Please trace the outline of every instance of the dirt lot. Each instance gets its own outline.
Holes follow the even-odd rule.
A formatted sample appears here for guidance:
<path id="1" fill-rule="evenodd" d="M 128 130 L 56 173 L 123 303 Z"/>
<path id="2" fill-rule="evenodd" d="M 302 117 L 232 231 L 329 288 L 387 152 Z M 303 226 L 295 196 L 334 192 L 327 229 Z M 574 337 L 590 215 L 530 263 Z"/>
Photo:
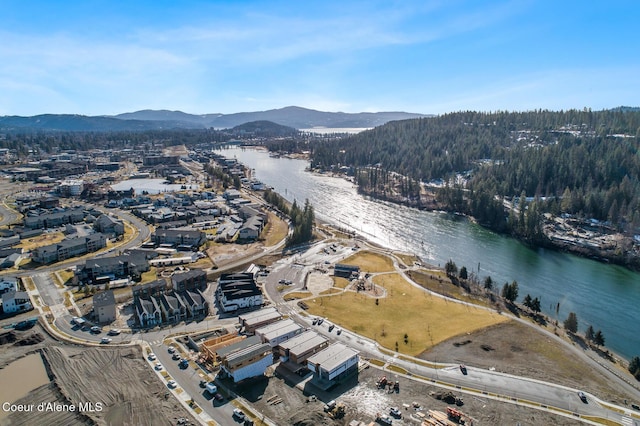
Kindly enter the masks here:
<path id="1" fill-rule="evenodd" d="M 88 348 L 60 343 L 52 338 L 37 324 L 30 330 L 5 332 L 0 347 L 0 366 L 4 366 L 12 361 L 36 350 L 41 350 L 49 366 L 49 375 L 54 377 L 51 382 L 36 389 L 17 402 L 23 404 L 38 404 L 42 402 L 54 402 L 76 406 L 80 403 L 92 402 L 104 404 L 102 411 L 80 413 L 76 412 L 13 413 L 4 419 L 4 424 L 14 425 L 101 424 L 130 425 L 163 425 L 176 424 L 177 419 L 183 417 L 195 422 L 188 412 L 167 391 L 166 387 L 147 366 L 139 347 L 125 348 Z"/>
<path id="2" fill-rule="evenodd" d="M 430 409 L 445 411 L 447 406 L 453 406 L 437 399 L 430 393 L 443 393 L 443 389 L 399 377 L 400 389 L 398 393 L 389 393 L 385 390 L 376 388 L 376 380 L 383 375 L 392 378 L 394 374 L 371 367 L 360 372 L 357 378 L 352 379 L 329 392 L 322 392 L 308 385 L 304 391 L 295 387 L 295 383 L 300 381 L 300 377 L 288 374 L 282 374 L 280 368 L 274 377 L 250 383 L 238 390 L 238 393 L 250 401 L 259 412 L 280 424 L 301 426 L 322 425 L 347 425 L 352 419 L 368 423 L 375 420 L 377 413 L 388 416 L 390 407 L 397 407 L 402 411 L 403 419 L 393 421 L 393 425 L 419 425 L 418 413 L 426 413 Z M 574 420 L 515 405 L 468 396 L 458 393 L 463 398 L 464 404 L 460 410 L 474 419 L 474 424 L 494 425 L 503 424 L 538 425 L 546 424 L 561 425 L 581 424 Z M 324 404 L 331 400 L 345 404 L 346 416 L 339 420 L 332 420 L 323 410 Z M 307 402 L 309 395 L 315 395 L 318 400 Z M 413 407 L 414 402 L 420 406 L 419 410 Z M 403 404 L 407 404 L 411 406 L 404 409 Z M 274 404 L 273 400 L 282 402 Z"/>
<path id="3" fill-rule="evenodd" d="M 611 385 L 610 381 L 600 373 L 589 367 L 567 348 L 551 340 L 549 337 L 521 323 L 512 321 L 477 331 L 464 336 L 450 339 L 421 354 L 420 358 L 441 362 L 460 363 L 483 368 L 493 368 L 501 372 L 543 380 L 575 388 L 580 388 L 595 394 L 604 399 L 623 405 L 624 399 L 633 399 L 629 395 L 625 395 Z"/>

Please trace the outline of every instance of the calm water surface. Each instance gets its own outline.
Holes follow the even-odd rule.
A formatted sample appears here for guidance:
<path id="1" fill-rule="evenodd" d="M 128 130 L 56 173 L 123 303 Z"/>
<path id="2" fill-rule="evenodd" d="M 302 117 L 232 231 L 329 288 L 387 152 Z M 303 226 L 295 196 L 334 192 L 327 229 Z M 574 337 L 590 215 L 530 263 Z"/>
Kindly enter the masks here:
<path id="1" fill-rule="evenodd" d="M 301 204 L 306 198 L 312 203 L 318 217 L 331 223 L 354 230 L 375 242 L 388 247 L 413 252 L 432 264 L 442 266 L 451 258 L 459 267 L 465 266 L 483 278 L 489 274 L 498 286 L 516 280 L 519 285 L 519 301 L 527 294 L 540 298 L 543 311 L 562 322 L 570 312 L 576 312 L 581 333 L 590 325 L 596 330 L 602 330 L 608 348 L 629 359 L 640 354 L 640 275 L 621 267 L 606 264 L 551 250 L 528 248 L 511 238 L 493 233 L 462 218 L 442 213 L 426 212 L 369 199 L 357 194 L 355 186 L 346 180 L 316 175 L 304 171 L 308 162 L 284 158 L 271 158 L 265 151 L 230 148 L 220 152 L 228 158 L 234 157 L 255 171 L 255 176 L 292 202 L 295 198 Z M 561 306 L 557 316 L 555 307 L 558 302 Z"/>

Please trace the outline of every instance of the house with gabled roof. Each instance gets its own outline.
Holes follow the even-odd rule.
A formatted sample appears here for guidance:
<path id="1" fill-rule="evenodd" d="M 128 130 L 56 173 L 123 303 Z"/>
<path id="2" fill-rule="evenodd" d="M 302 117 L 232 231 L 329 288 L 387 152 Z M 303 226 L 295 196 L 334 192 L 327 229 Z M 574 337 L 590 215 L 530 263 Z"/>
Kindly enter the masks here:
<path id="1" fill-rule="evenodd" d="M 157 299 L 165 322 L 177 322 L 187 318 L 187 310 L 181 299 L 173 294 L 166 293 L 161 295 Z"/>
<path id="2" fill-rule="evenodd" d="M 200 290 L 196 289 L 192 291 L 188 290 L 181 291 L 176 293 L 176 296 L 180 298 L 185 307 L 187 311 L 187 316 L 191 318 L 196 318 L 204 316 L 208 313 L 208 305 L 205 297 Z"/>
<path id="3" fill-rule="evenodd" d="M 134 299 L 134 304 L 136 315 L 136 319 L 138 324 L 143 327 L 148 327 L 158 325 L 162 323 L 162 313 L 159 305 L 157 302 L 156 297 L 152 296 L 140 297 Z"/>

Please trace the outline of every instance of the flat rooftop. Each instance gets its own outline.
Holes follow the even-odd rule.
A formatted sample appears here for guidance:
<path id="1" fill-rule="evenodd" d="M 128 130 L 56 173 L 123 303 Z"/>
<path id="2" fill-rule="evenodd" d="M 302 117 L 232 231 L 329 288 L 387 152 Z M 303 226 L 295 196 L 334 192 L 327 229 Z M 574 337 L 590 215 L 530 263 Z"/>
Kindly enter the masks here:
<path id="1" fill-rule="evenodd" d="M 320 346 L 329 340 L 327 338 L 313 331 L 309 330 L 302 333 L 280 344 L 280 347 L 294 354 L 302 354 L 312 349 Z"/>
<path id="2" fill-rule="evenodd" d="M 314 364 L 319 365 L 324 369 L 331 372 L 350 359 L 358 355 L 358 352 L 341 343 L 336 343 L 332 345 L 308 358 L 307 362 Z"/>
<path id="3" fill-rule="evenodd" d="M 249 326 L 260 323 L 281 318 L 281 314 L 273 307 L 269 307 L 255 311 L 244 314 L 238 316 L 239 322 Z"/>
<path id="4" fill-rule="evenodd" d="M 289 333 L 297 331 L 303 328 L 291 319 L 286 319 L 258 328 L 255 333 L 262 335 L 266 340 L 271 340 L 279 336 L 285 335 Z"/>

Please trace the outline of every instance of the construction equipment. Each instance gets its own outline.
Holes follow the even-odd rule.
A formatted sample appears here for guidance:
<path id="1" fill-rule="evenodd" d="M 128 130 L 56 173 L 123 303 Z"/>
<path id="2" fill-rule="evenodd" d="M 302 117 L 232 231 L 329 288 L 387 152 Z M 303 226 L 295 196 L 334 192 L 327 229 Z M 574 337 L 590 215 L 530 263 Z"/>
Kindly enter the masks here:
<path id="1" fill-rule="evenodd" d="M 450 419 L 458 423 L 459 423 L 463 415 L 460 411 L 454 408 L 449 407 L 448 406 L 446 411 L 449 418 Z"/>
<path id="2" fill-rule="evenodd" d="M 345 416 L 346 411 L 345 406 L 343 403 L 338 403 L 335 407 L 328 411 L 328 415 L 332 418 L 335 419 L 339 419 Z"/>
<path id="3" fill-rule="evenodd" d="M 382 388 L 386 387 L 387 383 L 387 379 L 386 376 L 382 376 L 376 383 L 378 388 Z"/>

